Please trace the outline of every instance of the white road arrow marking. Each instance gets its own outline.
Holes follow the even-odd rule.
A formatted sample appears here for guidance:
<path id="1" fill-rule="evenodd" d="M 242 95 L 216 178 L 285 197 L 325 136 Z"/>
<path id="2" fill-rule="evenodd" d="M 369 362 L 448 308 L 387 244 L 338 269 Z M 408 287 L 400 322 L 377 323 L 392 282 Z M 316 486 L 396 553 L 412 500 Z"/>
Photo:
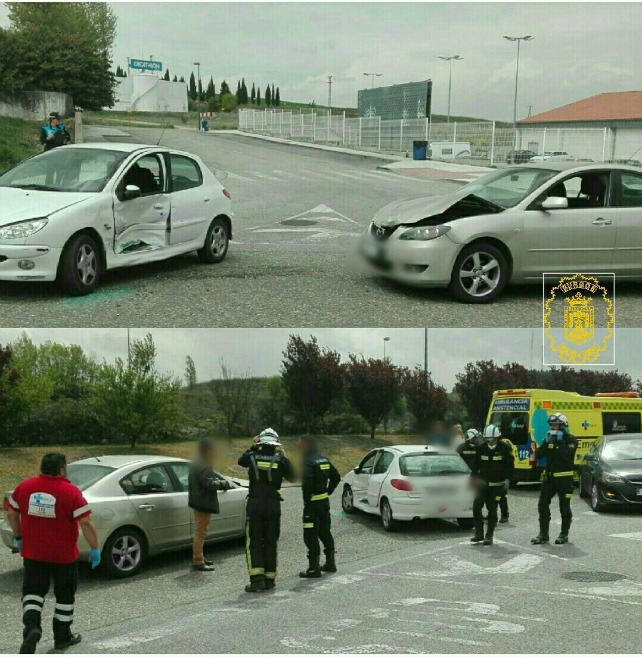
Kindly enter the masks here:
<path id="1" fill-rule="evenodd" d="M 622 538 L 634 540 L 641 540 L 642 542 L 642 531 L 640 532 L 614 534 L 608 535 L 611 537 Z"/>

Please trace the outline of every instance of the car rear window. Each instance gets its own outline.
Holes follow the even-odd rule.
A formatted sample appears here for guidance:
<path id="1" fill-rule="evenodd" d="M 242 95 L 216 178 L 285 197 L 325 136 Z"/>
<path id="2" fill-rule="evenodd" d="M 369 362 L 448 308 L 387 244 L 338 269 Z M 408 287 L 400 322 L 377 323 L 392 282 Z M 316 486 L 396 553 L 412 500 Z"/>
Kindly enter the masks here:
<path id="1" fill-rule="evenodd" d="M 87 489 L 115 470 L 114 468 L 97 464 L 72 464 L 67 466 L 67 478 L 82 491 Z"/>
<path id="2" fill-rule="evenodd" d="M 401 472 L 404 476 L 415 477 L 424 477 L 450 475 L 462 475 L 469 474 L 470 470 L 466 464 L 460 456 L 455 454 L 413 454 L 402 456 L 399 462 Z"/>

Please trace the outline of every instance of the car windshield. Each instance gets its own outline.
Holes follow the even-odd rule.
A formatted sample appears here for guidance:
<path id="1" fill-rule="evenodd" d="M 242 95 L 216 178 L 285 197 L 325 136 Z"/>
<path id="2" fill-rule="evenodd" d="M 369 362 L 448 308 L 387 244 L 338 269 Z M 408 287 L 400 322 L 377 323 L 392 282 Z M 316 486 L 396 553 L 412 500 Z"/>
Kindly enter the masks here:
<path id="1" fill-rule="evenodd" d="M 34 190 L 64 192 L 101 192 L 127 154 L 121 151 L 86 148 L 60 147 L 33 157 L 19 164 L 0 176 L 0 187 L 11 187 Z"/>
<path id="2" fill-rule="evenodd" d="M 67 478 L 82 491 L 84 491 L 115 470 L 114 468 L 98 464 L 70 464 L 67 468 Z"/>
<path id="3" fill-rule="evenodd" d="M 399 463 L 400 471 L 404 476 L 415 477 L 424 477 L 454 475 L 462 475 L 469 474 L 470 470 L 461 457 L 455 454 L 446 454 L 422 453 L 420 454 L 412 454 L 401 457 Z"/>
<path id="4" fill-rule="evenodd" d="M 505 209 L 515 206 L 543 184 L 560 172 L 552 170 L 533 168 L 532 167 L 516 168 L 510 168 L 497 170 L 472 182 L 460 189 L 458 193 L 474 195 L 499 206 Z"/>
<path id="5" fill-rule="evenodd" d="M 603 450 L 603 456 L 605 459 L 618 460 L 642 460 L 642 436 L 641 438 L 623 439 L 608 441 Z"/>

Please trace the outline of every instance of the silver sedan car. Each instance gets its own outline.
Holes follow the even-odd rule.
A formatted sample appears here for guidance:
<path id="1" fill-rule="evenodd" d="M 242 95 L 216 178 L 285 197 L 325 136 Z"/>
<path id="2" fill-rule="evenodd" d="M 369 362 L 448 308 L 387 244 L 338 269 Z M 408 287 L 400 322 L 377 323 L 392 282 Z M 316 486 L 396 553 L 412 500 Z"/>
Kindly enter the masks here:
<path id="1" fill-rule="evenodd" d="M 86 459 L 69 464 L 67 472 L 70 480 L 81 489 L 90 506 L 102 553 L 101 566 L 106 574 L 113 577 L 127 577 L 137 573 L 148 556 L 185 548 L 191 545 L 194 527 L 194 515 L 187 503 L 189 462 L 183 459 L 158 456 L 105 456 Z M 219 493 L 220 514 L 213 515 L 207 541 L 219 541 L 242 537 L 245 532 L 245 506 L 247 495 L 247 481 L 227 478 L 231 485 L 231 490 Z M 5 545 L 12 549 L 14 536 L 6 519 L 0 526 L 0 534 Z M 82 561 L 88 558 L 89 548 L 81 533 L 78 544 Z"/>
<path id="2" fill-rule="evenodd" d="M 613 164 L 584 164 L 547 161 L 499 169 L 480 178 L 451 194 L 394 202 L 377 213 L 360 243 L 361 252 L 377 272 L 396 281 L 418 287 L 446 287 L 461 301 L 473 303 L 491 302 L 499 296 L 507 284 L 542 283 L 542 273 L 613 273 L 621 279 L 642 279 L 642 171 L 632 166 Z"/>

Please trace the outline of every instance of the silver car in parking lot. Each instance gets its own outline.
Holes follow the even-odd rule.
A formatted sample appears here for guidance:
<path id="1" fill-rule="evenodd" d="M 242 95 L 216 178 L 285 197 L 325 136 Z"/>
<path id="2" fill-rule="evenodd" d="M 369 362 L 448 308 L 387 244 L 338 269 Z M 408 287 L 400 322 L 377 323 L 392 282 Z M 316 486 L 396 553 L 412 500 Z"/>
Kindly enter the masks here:
<path id="1" fill-rule="evenodd" d="M 620 279 L 642 279 L 642 173 L 637 167 L 615 164 L 584 164 L 547 161 L 499 169 L 483 176 L 451 194 L 395 202 L 381 209 L 375 216 L 360 244 L 360 250 L 377 272 L 396 281 L 418 287 L 447 287 L 459 300 L 474 303 L 490 302 L 499 296 L 507 284 L 542 282 L 542 273 L 614 273 Z"/>
<path id="2" fill-rule="evenodd" d="M 146 557 L 191 546 L 194 526 L 194 514 L 187 504 L 189 461 L 178 458 L 158 456 L 105 456 L 85 459 L 68 464 L 67 477 L 81 489 L 90 506 L 102 553 L 102 568 L 107 575 L 114 577 L 125 577 L 133 575 L 141 569 Z M 225 477 L 231 484 L 230 490 L 219 493 L 220 514 L 213 515 L 208 534 L 207 541 L 219 541 L 242 537 L 245 532 L 245 506 L 247 495 L 247 481 Z M 10 549 L 13 545 L 13 535 L 7 519 L 0 526 L 0 534 L 5 545 Z M 87 560 L 90 548 L 81 534 L 78 544 L 81 560 Z"/>

